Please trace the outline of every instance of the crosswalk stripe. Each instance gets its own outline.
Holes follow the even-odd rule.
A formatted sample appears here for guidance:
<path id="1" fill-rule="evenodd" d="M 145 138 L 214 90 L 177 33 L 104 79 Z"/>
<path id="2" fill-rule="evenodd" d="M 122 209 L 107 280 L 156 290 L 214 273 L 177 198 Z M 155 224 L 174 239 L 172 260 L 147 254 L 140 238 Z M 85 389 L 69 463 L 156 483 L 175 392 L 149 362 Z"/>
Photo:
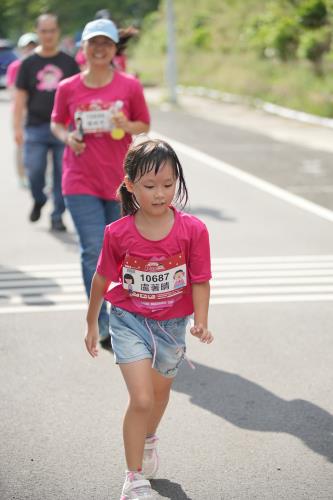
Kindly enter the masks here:
<path id="1" fill-rule="evenodd" d="M 292 263 L 257 263 L 253 264 L 253 263 L 248 264 L 248 263 L 243 264 L 243 263 L 238 264 L 234 263 L 231 264 L 227 263 L 223 263 L 212 266 L 213 271 L 216 270 L 261 270 L 275 270 L 284 269 L 282 270 L 291 269 L 289 270 L 298 269 L 328 269 L 333 270 L 333 262 L 316 262 L 312 263 L 298 262 Z"/>
<path id="2" fill-rule="evenodd" d="M 213 274 L 215 279 L 220 278 L 224 279 L 233 278 L 245 278 L 274 277 L 289 277 L 293 276 L 297 277 L 318 276 L 333 276 L 333 270 L 324 269 L 306 270 L 268 270 L 262 271 L 258 270 L 242 271 L 217 271 L 213 269 Z"/>
<path id="3" fill-rule="evenodd" d="M 272 284 L 276 285 L 289 284 L 307 284 L 322 283 L 324 284 L 329 283 L 333 283 L 333 277 L 326 277 L 296 277 L 290 278 L 286 277 L 282 278 L 249 278 L 251 279 L 246 278 L 232 279 L 228 278 L 224 279 L 212 279 L 211 283 L 213 287 L 227 287 L 239 285 L 263 285 Z"/>
<path id="4" fill-rule="evenodd" d="M 65 263 L 61 264 L 44 264 L 16 266 L 15 265 L 15 270 L 19 271 L 20 272 L 41 271 L 46 270 L 46 271 L 51 270 L 57 270 L 76 269 L 80 270 L 80 264 L 78 263 Z"/>
<path id="5" fill-rule="evenodd" d="M 65 311 L 86 310 L 88 305 L 85 303 L 74 303 L 72 304 L 60 304 L 48 305 L 48 304 L 40 306 L 28 306 L 6 307 L 0 308 L 0 314 L 11 314 L 13 313 L 18 314 L 26 313 L 49 312 L 61 312 Z"/>
<path id="6" fill-rule="evenodd" d="M 285 286 L 273 287 L 249 287 L 229 288 L 226 290 L 222 288 L 214 289 L 213 287 L 211 291 L 211 296 L 220 295 L 240 295 L 267 294 L 271 294 L 279 292 L 288 294 L 293 293 L 311 293 L 316 292 L 320 293 L 325 292 L 333 293 L 333 282 L 331 286 L 291 286 L 283 287 Z"/>
<path id="7" fill-rule="evenodd" d="M 47 279 L 49 278 L 42 279 L 38 279 L 32 278 L 28 279 L 6 280 L 0 281 L 0 295 L 3 289 L 7 289 L 23 287 L 28 286 L 40 287 L 42 286 L 47 287 L 67 285 L 73 285 L 82 283 L 82 278 L 79 276 L 74 278 L 70 277 L 71 278 Z"/>
<path id="8" fill-rule="evenodd" d="M 81 272 L 78 268 L 78 270 L 72 270 L 56 271 L 52 270 L 46 271 L 32 271 L 33 278 L 31 278 L 31 275 L 20 272 L 0 272 L 0 287 L 2 282 L 8 280 L 20 280 L 29 278 L 30 279 L 35 279 L 39 278 L 43 279 L 62 278 L 77 277 L 77 278 L 81 277 Z"/>
<path id="9" fill-rule="evenodd" d="M 291 270 L 287 269 L 261 270 L 235 271 L 231 270 L 211 268 L 215 279 L 216 278 L 222 278 L 222 279 L 243 277 L 241 278 L 276 277 L 288 277 L 293 276 L 297 277 L 314 276 L 333 276 L 333 269 L 324 268 L 314 269 L 303 269 Z M 58 283 L 63 279 L 73 278 L 73 282 L 81 280 L 81 271 L 79 271 L 57 272 L 52 271 L 46 272 L 40 272 L 36 271 L 31 275 L 25 275 L 21 273 L 0 273 L 0 289 L 5 286 L 6 281 L 17 285 L 20 280 L 24 282 L 36 282 L 38 278 L 44 282 L 46 280 Z"/>
<path id="10" fill-rule="evenodd" d="M 216 263 L 253 263 L 260 262 L 258 263 L 281 262 L 314 262 L 329 261 L 333 262 L 333 255 L 328 254 L 326 255 L 309 255 L 287 256 L 274 256 L 252 257 L 231 257 L 222 258 L 224 257 L 214 258 L 214 256 L 211 260 L 213 265 Z"/>
<path id="11" fill-rule="evenodd" d="M 8 296 L 22 295 L 23 296 L 32 296 L 43 295 L 55 291 L 63 294 L 80 292 L 84 290 L 83 286 L 82 281 L 77 285 L 69 285 L 65 287 L 57 286 L 44 287 L 46 286 L 39 287 L 30 287 L 12 288 L 8 288 L 5 292 L 0 290 L 0 303 L 1 305 L 1 300 L 5 295 Z"/>
<path id="12" fill-rule="evenodd" d="M 314 255 L 306 256 L 299 255 L 295 256 L 276 256 L 233 258 L 212 258 L 211 305 L 230 304 L 289 302 L 312 302 L 333 301 L 333 255 Z M 87 301 L 82 280 L 80 263 L 70 263 L 68 264 L 48 264 L 19 266 L 0 270 L 0 314 L 49 311 L 81 310 L 87 308 Z"/>
<path id="13" fill-rule="evenodd" d="M 270 303 L 279 302 L 283 303 L 290 302 L 318 302 L 333 301 L 333 294 L 322 294 L 308 295 L 300 294 L 302 295 L 293 294 L 291 295 L 272 295 L 268 296 L 264 295 L 259 295 L 251 297 L 239 297 L 233 298 L 229 297 L 221 298 L 223 297 L 216 298 L 212 298 L 209 305 L 232 304 L 240 304 L 263 303 Z"/>
<path id="14" fill-rule="evenodd" d="M 15 296 L 11 298 L 10 303 L 15 305 L 19 304 L 23 305 L 24 304 L 28 305 L 29 304 L 37 304 L 51 302 L 53 303 L 56 302 L 87 302 L 85 293 L 82 289 L 81 293 L 71 294 L 46 294 L 41 296 L 35 297 L 37 296 L 31 297 Z"/>
<path id="15" fill-rule="evenodd" d="M 293 262 L 320 262 L 325 261 L 333 263 L 333 254 L 328 254 L 324 255 L 306 255 L 284 256 L 273 256 L 251 257 L 212 257 L 212 266 L 221 263 L 225 265 L 234 263 L 238 264 L 255 263 L 271 263 L 278 262 L 276 263 Z M 40 264 L 15 266 L 15 271 L 18 272 L 45 271 L 55 272 L 61 270 L 76 270 L 80 271 L 81 267 L 79 263 L 75 262 L 76 263 L 48 264 Z M 0 268 L 0 273 L 4 273 L 8 271 Z"/>

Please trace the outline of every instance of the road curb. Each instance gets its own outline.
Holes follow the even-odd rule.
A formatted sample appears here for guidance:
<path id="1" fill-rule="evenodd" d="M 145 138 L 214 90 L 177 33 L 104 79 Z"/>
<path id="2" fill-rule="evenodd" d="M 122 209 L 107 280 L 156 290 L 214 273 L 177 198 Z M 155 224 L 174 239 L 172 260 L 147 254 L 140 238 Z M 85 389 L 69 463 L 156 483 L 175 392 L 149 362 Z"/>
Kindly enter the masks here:
<path id="1" fill-rule="evenodd" d="M 179 85 L 177 87 L 177 93 L 181 95 L 187 95 L 207 98 L 225 103 L 236 104 L 241 104 L 249 106 L 253 106 L 266 112 L 274 115 L 308 124 L 317 125 L 333 129 L 333 119 L 318 116 L 284 107 L 256 98 L 223 92 L 217 90 L 204 87 L 185 86 Z"/>

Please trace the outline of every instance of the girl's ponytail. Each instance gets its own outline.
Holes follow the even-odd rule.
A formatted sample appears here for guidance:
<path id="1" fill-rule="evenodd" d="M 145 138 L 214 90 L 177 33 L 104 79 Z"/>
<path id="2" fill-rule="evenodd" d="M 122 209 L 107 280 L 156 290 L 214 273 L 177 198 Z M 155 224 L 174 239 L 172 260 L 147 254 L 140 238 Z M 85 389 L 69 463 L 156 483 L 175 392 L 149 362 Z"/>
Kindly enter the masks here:
<path id="1" fill-rule="evenodd" d="M 121 212 L 122 216 L 131 215 L 132 215 L 137 211 L 138 207 L 138 205 L 137 205 L 133 194 L 127 190 L 125 182 L 123 182 L 119 187 L 117 191 L 117 194 L 120 200 L 121 206 Z"/>

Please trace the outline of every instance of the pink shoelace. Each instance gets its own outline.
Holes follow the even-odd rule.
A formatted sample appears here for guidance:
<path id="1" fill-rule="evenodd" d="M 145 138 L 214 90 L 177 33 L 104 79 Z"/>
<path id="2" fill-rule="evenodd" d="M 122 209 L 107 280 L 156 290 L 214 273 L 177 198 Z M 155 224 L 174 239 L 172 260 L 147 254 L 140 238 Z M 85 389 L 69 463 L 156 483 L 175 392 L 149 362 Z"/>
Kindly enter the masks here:
<path id="1" fill-rule="evenodd" d="M 138 495 L 149 496 L 150 499 L 150 485 L 149 481 L 145 480 L 142 475 L 142 473 L 132 472 L 134 471 L 128 471 L 127 474 L 127 479 L 132 483 L 136 482 L 135 483 L 133 491 Z M 121 500 L 127 500 L 128 496 L 124 495 L 122 495 Z"/>
<path id="2" fill-rule="evenodd" d="M 182 351 L 184 358 L 192 369 L 195 369 L 195 366 L 187 356 L 184 349 L 177 343 L 176 339 L 163 328 L 159 322 L 157 322 L 158 325 L 161 330 L 170 338 L 180 351 Z M 145 322 L 148 330 L 151 337 L 154 349 L 152 367 L 154 367 L 156 358 L 157 350 L 157 346 L 155 338 L 153 333 L 148 323 L 147 318 L 145 318 Z"/>

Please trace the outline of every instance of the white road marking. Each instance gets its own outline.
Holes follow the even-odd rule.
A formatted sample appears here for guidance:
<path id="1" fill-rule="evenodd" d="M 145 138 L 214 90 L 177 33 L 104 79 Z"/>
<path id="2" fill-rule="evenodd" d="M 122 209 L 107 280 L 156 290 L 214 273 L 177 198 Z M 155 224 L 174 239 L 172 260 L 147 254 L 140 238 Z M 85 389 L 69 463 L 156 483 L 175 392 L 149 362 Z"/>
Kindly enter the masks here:
<path id="1" fill-rule="evenodd" d="M 262 271 L 257 269 L 248 271 L 233 271 L 221 269 L 217 270 L 213 268 L 214 279 L 220 278 L 224 279 L 233 278 L 245 278 L 276 277 L 289 277 L 294 276 L 298 277 L 319 276 L 317 277 L 326 276 L 333 276 L 333 269 L 329 270 L 324 268 L 325 269 L 317 269 L 285 270 L 266 270 Z"/>
<path id="2" fill-rule="evenodd" d="M 57 304 L 53 305 L 37 306 L 26 306 L 8 307 L 0 308 L 0 314 L 14 314 L 12 313 L 18 314 L 27 313 L 50 312 L 61 312 L 65 311 L 86 310 L 88 305 L 83 303 L 79 303 L 77 304 L 63 304 L 59 305 Z"/>
<path id="3" fill-rule="evenodd" d="M 211 260 L 213 265 L 221 262 L 226 263 L 244 263 L 248 262 L 249 263 L 258 262 L 262 263 L 267 262 L 309 262 L 313 261 L 315 262 L 328 261 L 333 262 L 333 255 L 327 254 L 325 255 L 303 255 L 281 256 L 273 256 L 251 257 L 224 257 L 214 258 L 214 256 Z"/>
<path id="4" fill-rule="evenodd" d="M 305 302 L 312 302 L 333 301 L 333 255 L 303 256 L 284 256 L 229 258 L 212 258 L 211 305 L 225 304 Z M 87 302 L 82 281 L 80 266 L 76 264 L 42 265 L 20 266 L 6 270 L 0 270 L 0 314 L 55 311 L 84 310 L 87 306 Z"/>
<path id="5" fill-rule="evenodd" d="M 300 269 L 306 270 L 307 269 L 326 269 L 333 270 L 333 263 L 328 262 L 326 263 L 317 262 L 309 263 L 302 262 L 288 263 L 282 263 L 268 264 L 265 262 L 261 264 L 259 263 L 252 264 L 244 263 L 246 264 L 238 263 L 240 264 L 232 263 L 231 264 L 227 263 L 213 264 L 212 268 L 216 270 L 234 270 L 238 269 L 247 270 L 276 270 L 280 269 L 283 270 L 287 269 L 291 270 Z"/>
<path id="6" fill-rule="evenodd" d="M 163 135 L 155 132 L 151 136 L 162 139 L 169 143 L 179 153 L 181 153 L 212 168 L 235 178 L 282 200 L 331 222 L 333 221 L 333 211 L 320 206 L 303 198 L 289 192 L 242 170 L 232 165 L 217 159 L 192 147 Z"/>
<path id="7" fill-rule="evenodd" d="M 45 287 L 49 286 L 51 287 L 55 286 L 70 285 L 77 285 L 81 284 L 82 280 L 79 276 L 76 278 L 71 278 L 73 277 L 68 278 L 62 277 L 58 279 L 54 278 L 48 278 L 40 279 L 36 278 L 30 279 L 28 283 L 30 286 L 39 287 L 43 286 Z M 21 274 L 20 279 L 0 280 L 0 294 L 2 288 L 16 288 L 23 287 L 27 285 L 27 281 Z"/>
<path id="8" fill-rule="evenodd" d="M 272 284 L 276 285 L 289 284 L 312 284 L 316 283 L 325 284 L 333 282 L 333 277 L 314 277 L 306 278 L 300 277 L 286 278 L 256 278 L 234 279 L 228 278 L 219 280 L 215 278 L 216 274 L 211 282 L 213 287 L 225 287 L 239 285 L 267 285 Z"/>
<path id="9" fill-rule="evenodd" d="M 251 286 L 234 288 L 230 287 L 226 288 L 226 287 L 214 289 L 212 286 L 211 292 L 211 296 L 220 295 L 224 296 L 229 295 L 231 296 L 236 295 L 273 294 L 278 292 L 287 294 L 314 293 L 314 292 L 321 293 L 333 293 L 333 282 L 331 286 L 322 285 L 324 286 L 285 286 L 287 287 L 281 286 L 276 287 L 272 286 L 270 287 L 260 286 L 262 287 L 255 286 Z"/>
<path id="10" fill-rule="evenodd" d="M 282 303 L 305 302 L 322 302 L 333 301 L 333 294 L 316 294 L 314 295 L 279 295 L 261 296 L 247 297 L 227 298 L 229 297 L 221 298 L 212 298 L 209 305 L 234 304 L 273 303 Z"/>

